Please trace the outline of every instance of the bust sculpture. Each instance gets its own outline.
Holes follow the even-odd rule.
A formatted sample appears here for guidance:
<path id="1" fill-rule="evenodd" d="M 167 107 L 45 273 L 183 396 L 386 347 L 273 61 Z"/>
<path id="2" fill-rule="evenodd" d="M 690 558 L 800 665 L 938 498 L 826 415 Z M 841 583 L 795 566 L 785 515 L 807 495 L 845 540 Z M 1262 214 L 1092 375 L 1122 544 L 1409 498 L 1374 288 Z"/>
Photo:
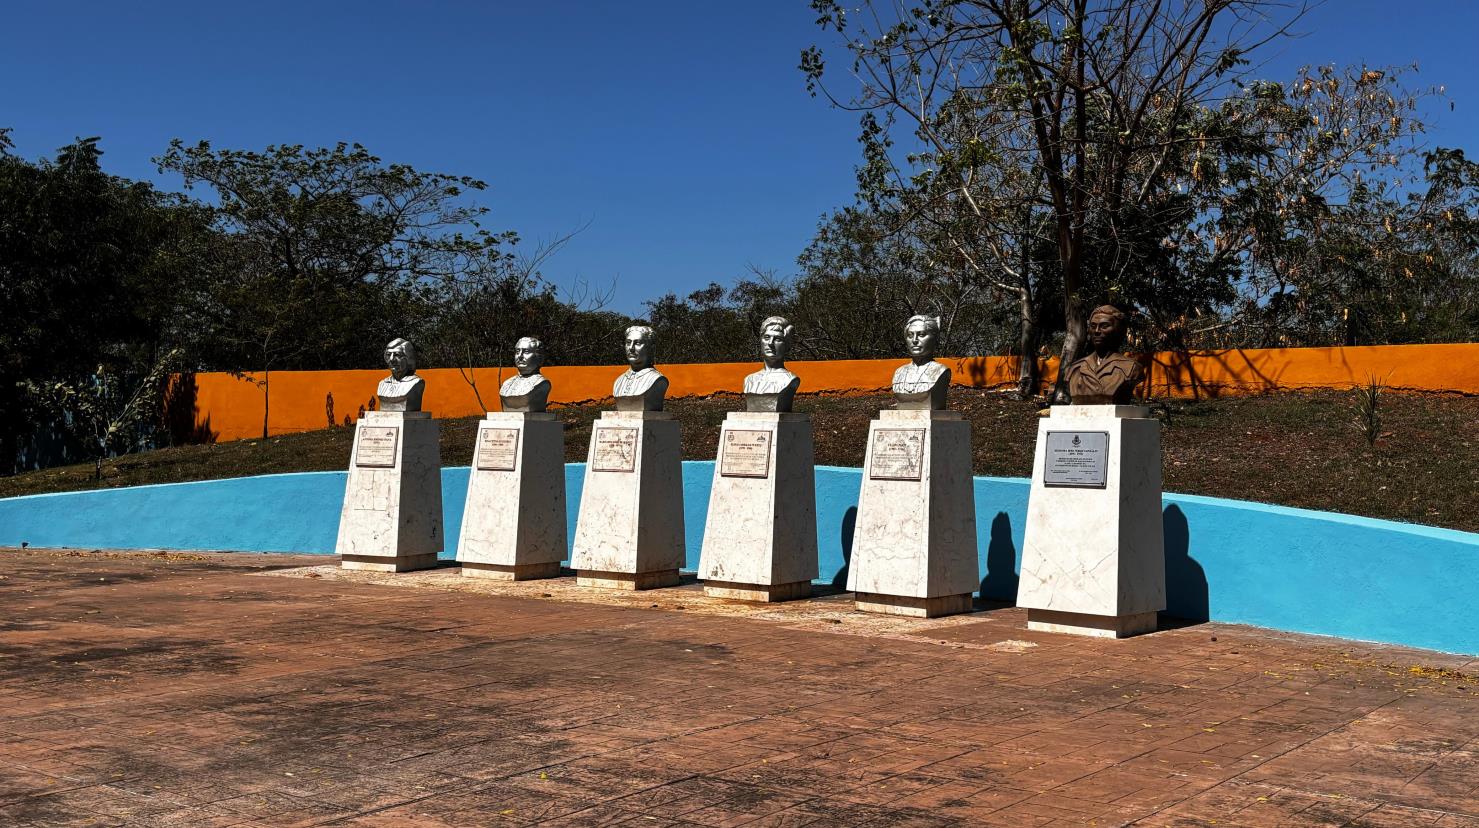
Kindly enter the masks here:
<path id="1" fill-rule="evenodd" d="M 758 412 L 790 412 L 796 391 L 801 379 L 784 367 L 784 362 L 789 353 L 795 328 L 785 317 L 773 316 L 762 321 L 760 328 L 760 350 L 764 368 L 747 376 L 744 382 L 744 391 L 747 411 Z"/>
<path id="2" fill-rule="evenodd" d="M 513 362 L 518 374 L 503 383 L 499 391 L 502 410 L 508 412 L 537 413 L 546 411 L 551 384 L 540 372 L 545 359 L 542 341 L 534 337 L 523 337 L 515 344 Z"/>
<path id="3" fill-rule="evenodd" d="M 905 324 L 905 344 L 912 361 L 900 367 L 894 372 L 892 389 L 896 399 L 896 408 L 903 410 L 944 410 L 947 406 L 947 394 L 951 379 L 951 372 L 946 366 L 934 360 L 939 337 L 940 321 L 937 316 L 915 315 Z"/>
<path id="4" fill-rule="evenodd" d="M 392 373 L 380 382 L 377 389 L 380 410 L 394 412 L 420 412 L 425 386 L 424 380 L 415 374 L 416 362 L 414 345 L 406 339 L 398 338 L 387 344 L 384 353 L 384 360 Z"/>
<path id="5" fill-rule="evenodd" d="M 654 368 L 654 331 L 646 325 L 635 325 L 628 328 L 625 335 L 624 347 L 629 369 L 617 378 L 612 388 L 617 411 L 662 411 L 664 398 L 670 381 Z"/>
<path id="6" fill-rule="evenodd" d="M 1124 313 L 1110 305 L 1103 305 L 1091 312 L 1087 327 L 1087 340 L 1092 350 L 1088 355 L 1071 363 L 1067 370 L 1067 384 L 1071 404 L 1080 405 L 1111 404 L 1127 404 L 1133 401 L 1135 388 L 1145 375 L 1144 367 L 1137 360 L 1117 352 L 1125 339 L 1126 321 Z"/>

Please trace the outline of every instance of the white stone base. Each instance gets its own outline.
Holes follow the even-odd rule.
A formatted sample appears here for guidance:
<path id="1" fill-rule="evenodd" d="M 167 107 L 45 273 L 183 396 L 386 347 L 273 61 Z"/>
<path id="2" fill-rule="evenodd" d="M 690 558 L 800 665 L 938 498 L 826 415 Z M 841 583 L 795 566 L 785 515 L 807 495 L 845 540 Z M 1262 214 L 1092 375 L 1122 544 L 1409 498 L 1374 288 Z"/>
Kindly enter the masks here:
<path id="1" fill-rule="evenodd" d="M 1142 406 L 1054 406 L 1050 416 L 1040 422 L 1026 526 L 1017 604 L 1028 609 L 1031 628 L 1090 635 L 1120 637 L 1155 630 L 1157 612 L 1166 608 L 1161 495 L 1160 423 Z M 1044 483 L 1048 431 L 1101 432 L 1108 434 L 1107 469 L 1104 488 L 1051 487 Z"/>
<path id="2" fill-rule="evenodd" d="M 802 413 L 730 412 L 721 430 L 698 573 L 704 581 L 723 585 L 708 593 L 748 600 L 774 601 L 810 596 L 810 582 L 818 577 L 814 451 L 810 416 Z M 725 447 L 731 440 L 752 443 L 761 438 L 769 445 L 761 477 L 752 452 L 749 466 L 740 464 L 732 457 L 726 465 Z M 792 584 L 806 583 L 804 594 Z M 783 584 L 787 589 L 770 589 Z"/>
<path id="3" fill-rule="evenodd" d="M 969 611 L 971 595 L 980 587 L 971 456 L 970 425 L 959 412 L 944 410 L 884 410 L 870 428 L 847 581 L 848 590 L 858 593 L 859 609 L 897 614 L 929 615 L 928 599 L 942 599 L 938 605 L 959 607 L 965 595 L 964 608 L 951 611 Z M 881 429 L 922 429 L 922 447 L 917 470 L 903 474 L 874 457 L 875 437 Z M 918 603 L 926 609 L 905 614 L 893 608 Z M 915 475 L 920 479 L 887 479 Z"/>
<path id="4" fill-rule="evenodd" d="M 603 581 L 624 579 L 639 586 L 610 588 L 646 588 L 676 584 L 677 571 L 685 563 L 685 547 L 680 427 L 671 413 L 642 411 L 605 411 L 593 426 L 570 565 L 578 572 L 577 584 L 604 587 Z M 634 439 L 627 465 L 605 458 L 601 465 L 619 470 L 597 471 L 597 441 L 605 428 L 634 429 L 635 433 L 619 432 Z"/>
<path id="5" fill-rule="evenodd" d="M 677 568 L 669 570 L 629 573 L 587 570 L 578 570 L 576 582 L 578 587 L 624 590 L 643 590 L 676 586 L 680 583 L 680 575 Z"/>
<path id="6" fill-rule="evenodd" d="M 1035 631 L 1074 634 L 1094 637 L 1113 638 L 1123 638 L 1156 631 L 1158 622 L 1156 611 L 1124 616 L 1107 616 L 1060 612 L 1036 609 L 1028 609 L 1028 629 Z"/>
<path id="7" fill-rule="evenodd" d="M 441 482 L 438 422 L 427 412 L 367 412 L 357 424 L 335 551 L 344 569 L 368 569 L 397 572 L 434 566 L 437 554 L 443 549 Z M 377 435 L 394 434 L 394 450 L 386 455 L 361 457 L 361 437 L 372 427 Z"/>
<path id="8" fill-rule="evenodd" d="M 491 412 L 479 425 L 457 552 L 465 576 L 498 577 L 495 572 L 519 573 L 515 580 L 535 577 L 558 577 L 567 552 L 567 544 L 563 426 L 553 413 Z M 480 453 L 485 431 L 504 437 L 514 433 L 517 445 L 512 457 Z M 528 573 L 551 573 L 539 576 Z"/>
<path id="9" fill-rule="evenodd" d="M 756 602 L 779 602 L 809 598 L 813 592 L 811 580 L 765 585 L 710 581 L 704 583 L 704 592 L 707 597 Z"/>
<path id="10" fill-rule="evenodd" d="M 432 568 L 437 565 L 437 553 L 391 557 L 377 556 L 341 556 L 341 569 L 348 570 L 386 572 L 404 572 Z"/>
<path id="11" fill-rule="evenodd" d="M 857 593 L 855 597 L 855 608 L 860 611 L 902 616 L 931 618 L 963 613 L 972 612 L 973 600 L 971 593 L 924 598 L 866 593 Z"/>
<path id="12" fill-rule="evenodd" d="M 546 563 L 536 563 L 517 565 L 509 565 L 463 562 L 461 569 L 462 576 L 481 578 L 492 580 L 515 581 L 556 578 L 561 576 L 562 570 L 560 562 Z"/>

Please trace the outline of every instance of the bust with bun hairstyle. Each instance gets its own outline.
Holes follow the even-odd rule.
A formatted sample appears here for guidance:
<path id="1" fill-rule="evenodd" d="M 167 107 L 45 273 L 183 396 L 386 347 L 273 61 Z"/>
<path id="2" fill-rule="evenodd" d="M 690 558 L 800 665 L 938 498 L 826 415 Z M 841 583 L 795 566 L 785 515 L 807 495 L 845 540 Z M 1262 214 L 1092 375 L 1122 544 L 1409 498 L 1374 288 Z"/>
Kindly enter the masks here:
<path id="1" fill-rule="evenodd" d="M 391 374 L 379 383 L 377 390 L 380 411 L 420 412 L 425 386 L 424 380 L 416 375 L 416 357 L 414 345 L 404 338 L 398 338 L 388 343 L 384 351 L 384 358 Z"/>
<path id="2" fill-rule="evenodd" d="M 898 409 L 925 409 L 942 410 L 947 408 L 947 396 L 952 374 L 946 366 L 933 360 L 937 351 L 940 331 L 940 320 L 938 316 L 914 315 L 904 325 L 905 347 L 912 361 L 895 370 L 892 387 Z"/>

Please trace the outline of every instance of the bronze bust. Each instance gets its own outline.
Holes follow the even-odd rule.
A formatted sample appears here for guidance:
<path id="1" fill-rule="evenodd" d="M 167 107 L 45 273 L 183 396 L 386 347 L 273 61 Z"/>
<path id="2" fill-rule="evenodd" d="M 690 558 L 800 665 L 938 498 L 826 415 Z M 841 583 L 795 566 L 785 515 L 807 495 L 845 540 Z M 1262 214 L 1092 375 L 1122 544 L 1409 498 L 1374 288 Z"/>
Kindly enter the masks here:
<path id="1" fill-rule="evenodd" d="M 1132 402 L 1136 387 L 1145 376 L 1143 365 L 1131 357 L 1118 353 L 1126 334 L 1126 321 L 1124 313 L 1109 304 L 1095 308 L 1090 315 L 1087 328 L 1087 340 L 1093 351 L 1067 367 L 1067 383 L 1071 403 L 1076 405 L 1127 404 Z"/>

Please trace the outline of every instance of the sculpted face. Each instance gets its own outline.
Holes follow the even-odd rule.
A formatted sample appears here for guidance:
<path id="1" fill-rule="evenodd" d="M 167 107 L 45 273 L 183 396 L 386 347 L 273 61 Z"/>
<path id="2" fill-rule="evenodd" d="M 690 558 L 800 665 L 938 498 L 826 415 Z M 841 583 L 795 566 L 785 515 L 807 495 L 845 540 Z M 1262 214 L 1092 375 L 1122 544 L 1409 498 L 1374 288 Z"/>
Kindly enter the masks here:
<path id="1" fill-rule="evenodd" d="M 1113 315 L 1106 313 L 1096 313 L 1090 316 L 1087 327 L 1087 341 L 1096 352 L 1103 354 L 1117 349 L 1123 336 L 1123 329 L 1121 321 Z"/>
<path id="2" fill-rule="evenodd" d="M 790 349 L 790 343 L 785 335 L 783 327 L 777 324 L 770 324 L 765 327 L 761 335 L 761 353 L 762 359 L 768 368 L 775 369 L 782 367 Z"/>
<path id="3" fill-rule="evenodd" d="M 935 355 L 938 333 L 934 327 L 923 321 L 917 320 L 908 325 L 905 335 L 906 350 L 914 360 L 928 360 Z"/>
<path id="4" fill-rule="evenodd" d="M 529 336 L 521 339 L 515 345 L 513 361 L 521 376 L 531 376 L 539 372 L 544 362 L 543 345 Z"/>
<path id="5" fill-rule="evenodd" d="M 632 370 L 640 370 L 653 366 L 653 349 L 650 335 L 644 331 L 638 330 L 632 330 L 627 333 L 624 345 L 624 349 L 627 360 Z"/>
<path id="6" fill-rule="evenodd" d="M 416 370 L 414 360 L 408 351 L 407 344 L 403 343 L 398 345 L 387 348 L 384 353 L 384 358 L 393 378 L 399 381 Z"/>

